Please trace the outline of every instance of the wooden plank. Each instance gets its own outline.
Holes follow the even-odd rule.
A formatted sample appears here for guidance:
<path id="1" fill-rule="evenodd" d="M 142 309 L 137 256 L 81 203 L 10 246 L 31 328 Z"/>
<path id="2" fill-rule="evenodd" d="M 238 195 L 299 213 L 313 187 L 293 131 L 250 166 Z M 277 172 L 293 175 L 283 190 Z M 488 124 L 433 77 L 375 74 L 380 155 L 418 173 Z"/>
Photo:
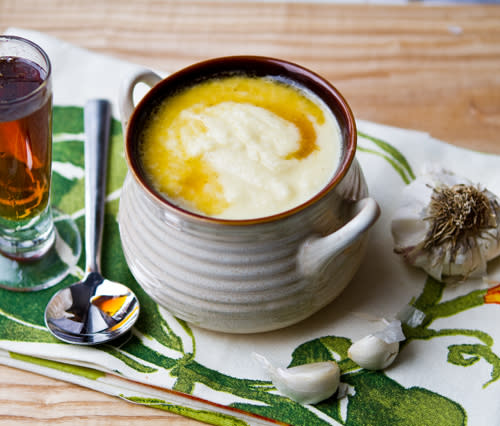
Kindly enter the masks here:
<path id="1" fill-rule="evenodd" d="M 122 424 L 136 426 L 143 426 L 147 419 L 147 425 L 167 425 L 179 426 L 198 425 L 202 423 L 157 409 L 141 406 L 92 390 L 25 371 L 0 365 L 0 426 L 13 424 L 20 425 L 66 425 L 71 426 L 89 424 L 101 426 Z"/>
<path id="2" fill-rule="evenodd" d="M 85 47 L 159 69 L 173 71 L 193 62 L 215 56 L 239 54 L 256 54 L 282 57 L 302 64 L 325 76 L 345 94 L 357 117 L 392 125 L 427 131 L 436 137 L 458 145 L 489 152 L 499 152 L 500 148 L 493 142 L 500 129 L 500 6 L 452 6 L 434 7 L 418 5 L 399 6 L 272 3 L 191 1 L 175 2 L 137 0 L 125 2 L 115 0 L 82 2 L 77 0 L 39 2 L 35 0 L 2 0 L 0 7 L 0 27 L 19 26 L 40 30 Z"/>

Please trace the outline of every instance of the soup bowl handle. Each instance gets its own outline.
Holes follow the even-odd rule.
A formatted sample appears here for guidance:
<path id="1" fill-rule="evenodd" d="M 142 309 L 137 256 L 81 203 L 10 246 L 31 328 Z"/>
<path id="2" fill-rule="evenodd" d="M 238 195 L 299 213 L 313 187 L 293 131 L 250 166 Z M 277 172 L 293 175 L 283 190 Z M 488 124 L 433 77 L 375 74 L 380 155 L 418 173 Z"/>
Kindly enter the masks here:
<path id="1" fill-rule="evenodd" d="M 354 202 L 353 207 L 354 215 L 352 219 L 336 231 L 324 237 L 314 236 L 307 239 L 299 248 L 297 261 L 301 272 L 304 276 L 313 276 L 321 272 L 328 262 L 349 248 L 374 225 L 380 214 L 380 208 L 376 201 L 372 198 L 368 197 Z"/>
<path id="2" fill-rule="evenodd" d="M 132 74 L 127 80 L 125 80 L 120 90 L 119 99 L 120 115 L 124 134 L 125 134 L 129 119 L 135 109 L 134 98 L 134 90 L 138 83 L 144 83 L 151 88 L 161 81 L 163 79 L 158 74 L 146 69 L 142 69 Z"/>

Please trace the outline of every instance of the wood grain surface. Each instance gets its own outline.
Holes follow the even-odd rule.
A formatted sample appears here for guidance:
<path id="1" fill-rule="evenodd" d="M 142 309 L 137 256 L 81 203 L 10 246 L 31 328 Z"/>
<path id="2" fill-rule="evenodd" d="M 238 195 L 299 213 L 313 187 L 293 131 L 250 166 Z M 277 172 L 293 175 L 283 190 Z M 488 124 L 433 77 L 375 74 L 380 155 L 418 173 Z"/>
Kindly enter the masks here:
<path id="1" fill-rule="evenodd" d="M 357 117 L 391 125 L 421 130 L 450 143 L 486 152 L 500 153 L 500 6 L 424 6 L 415 4 L 396 6 L 295 3 L 134 0 L 21 0 L 0 0 L 0 32 L 11 26 L 39 30 L 87 48 L 161 70 L 174 71 L 193 62 L 211 57 L 236 54 L 254 54 L 281 57 L 309 67 L 330 80 L 346 97 Z M 183 426 L 200 423 L 154 409 L 138 406 L 92 391 L 15 369 L 0 366 L 0 424 L 111 425 L 119 424 L 148 425 L 165 424 Z"/>

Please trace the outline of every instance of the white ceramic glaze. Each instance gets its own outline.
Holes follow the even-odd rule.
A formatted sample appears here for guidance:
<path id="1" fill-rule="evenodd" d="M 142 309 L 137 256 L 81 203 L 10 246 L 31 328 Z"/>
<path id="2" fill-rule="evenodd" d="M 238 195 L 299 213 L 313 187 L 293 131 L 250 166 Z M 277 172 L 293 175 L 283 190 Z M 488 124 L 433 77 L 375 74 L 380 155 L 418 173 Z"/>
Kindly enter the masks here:
<path id="1" fill-rule="evenodd" d="M 368 196 L 366 184 L 358 163 L 353 157 L 329 189 L 305 205 L 292 211 L 273 217 L 248 221 L 230 221 L 207 218 L 181 210 L 155 194 L 136 173 L 131 156 L 134 150 L 127 149 L 127 159 L 131 170 L 126 178 L 122 192 L 118 218 L 123 249 L 129 267 L 136 280 L 152 298 L 176 316 L 198 326 L 213 330 L 236 333 L 262 332 L 281 328 L 301 321 L 333 301 L 351 280 L 363 258 L 368 236 L 368 231 L 378 218 L 379 208 L 376 202 Z M 153 86 L 160 78 L 148 71 L 133 76 L 123 89 L 121 103 L 123 124 L 129 133 L 128 120 L 134 109 L 132 98 L 133 88 L 141 81 Z M 135 109 L 141 109 L 145 99 Z"/>

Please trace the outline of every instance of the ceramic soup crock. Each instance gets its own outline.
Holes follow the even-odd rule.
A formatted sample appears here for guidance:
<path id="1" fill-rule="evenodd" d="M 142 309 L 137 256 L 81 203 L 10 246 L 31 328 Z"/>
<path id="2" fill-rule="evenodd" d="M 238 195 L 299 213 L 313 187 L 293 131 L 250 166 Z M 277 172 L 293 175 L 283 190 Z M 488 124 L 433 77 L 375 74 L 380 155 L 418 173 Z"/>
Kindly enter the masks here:
<path id="1" fill-rule="evenodd" d="M 352 112 L 341 94 L 323 78 L 301 66 L 273 58 L 240 56 L 213 59 L 190 66 L 163 79 L 149 70 L 132 75 L 122 89 L 120 104 L 124 129 L 126 158 L 129 169 L 121 195 L 118 219 L 123 250 L 131 272 L 148 295 L 177 317 L 202 328 L 233 333 L 249 333 L 275 330 L 301 321 L 332 302 L 349 283 L 362 261 L 367 242 L 368 232 L 379 216 L 379 207 L 373 199 L 368 197 L 367 185 L 355 156 L 356 146 L 356 127 Z M 181 209 L 158 193 L 145 178 L 138 153 L 138 135 L 145 121 L 159 102 L 178 88 L 207 77 L 240 71 L 259 76 L 279 76 L 298 82 L 323 99 L 334 114 L 340 126 L 342 139 L 342 153 L 337 172 L 323 189 L 302 205 L 272 216 L 248 220 L 227 220 L 204 216 Z M 152 88 L 135 107 L 133 99 L 134 87 L 142 81 Z"/>

